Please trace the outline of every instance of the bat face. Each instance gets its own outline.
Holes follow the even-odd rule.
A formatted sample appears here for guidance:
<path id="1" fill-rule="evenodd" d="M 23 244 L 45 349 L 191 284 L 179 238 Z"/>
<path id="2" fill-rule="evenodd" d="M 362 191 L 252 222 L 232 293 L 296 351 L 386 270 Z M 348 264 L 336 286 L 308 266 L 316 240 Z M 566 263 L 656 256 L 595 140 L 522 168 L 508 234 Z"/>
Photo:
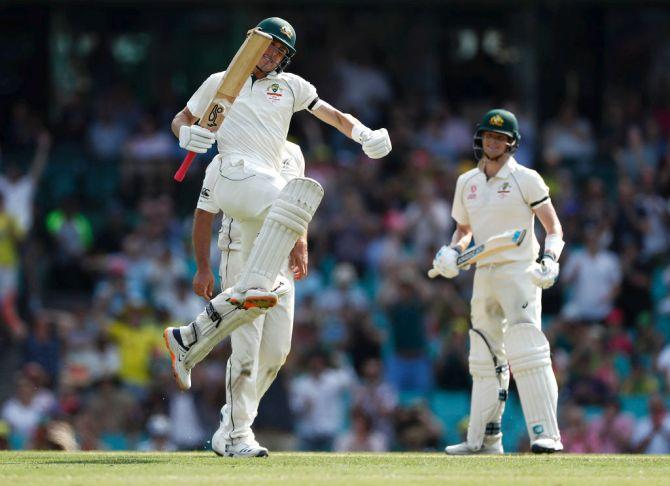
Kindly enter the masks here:
<path id="1" fill-rule="evenodd" d="M 525 230 L 515 230 L 506 232 L 492 237 L 484 243 L 476 246 L 464 252 L 458 257 L 456 262 L 458 267 L 462 268 L 475 263 L 489 256 L 520 246 L 525 238 L 527 231 Z M 428 271 L 428 275 L 431 279 L 436 277 L 440 274 L 434 267 Z"/>

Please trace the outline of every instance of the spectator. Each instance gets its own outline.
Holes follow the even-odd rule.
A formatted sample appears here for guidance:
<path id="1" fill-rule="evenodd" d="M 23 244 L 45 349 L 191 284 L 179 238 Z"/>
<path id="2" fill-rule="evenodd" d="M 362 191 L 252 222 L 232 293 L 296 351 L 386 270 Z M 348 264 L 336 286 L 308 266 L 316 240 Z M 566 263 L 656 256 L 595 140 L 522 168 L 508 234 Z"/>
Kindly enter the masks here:
<path id="1" fill-rule="evenodd" d="M 426 393 L 432 388 L 432 379 L 431 366 L 427 353 L 427 337 L 425 327 L 425 310 L 427 306 L 429 295 L 429 290 L 422 281 L 410 272 L 406 272 L 400 275 L 390 274 L 379 293 L 379 300 L 390 324 L 393 352 L 389 365 L 389 377 L 391 382 L 400 393 L 406 391 L 420 393 Z"/>
<path id="2" fill-rule="evenodd" d="M 426 451 L 437 450 L 440 446 L 440 441 L 443 431 L 441 425 L 424 401 L 418 401 L 412 405 L 405 407 L 400 407 L 396 409 L 395 420 L 395 425 L 397 441 L 401 451 Z"/>
<path id="3" fill-rule="evenodd" d="M 15 164 L 10 164 L 7 168 L 4 175 L 0 175 L 0 193 L 6 202 L 6 210 L 16 221 L 21 234 L 29 233 L 33 224 L 33 204 L 35 192 L 48 161 L 51 144 L 51 136 L 49 132 L 43 131 L 37 136 L 37 146 L 28 174 L 22 174 L 20 168 Z"/>
<path id="4" fill-rule="evenodd" d="M 393 415 L 398 404 L 397 393 L 390 383 L 384 381 L 382 364 L 381 360 L 373 358 L 364 362 L 362 366 L 360 383 L 354 387 L 352 403 L 353 408 L 359 410 L 366 422 L 370 421 L 369 428 L 373 431 L 380 434 L 386 443 L 390 443 L 393 438 Z"/>
<path id="5" fill-rule="evenodd" d="M 291 385 L 291 408 L 296 415 L 297 421 L 296 427 L 298 436 L 301 441 L 301 450 L 314 451 L 332 451 L 337 432 L 341 429 L 345 416 L 345 398 L 347 393 L 351 391 L 354 384 L 353 371 L 346 368 L 337 369 L 328 367 L 327 360 L 327 354 L 322 351 L 316 351 L 307 357 L 307 369 L 305 374 L 294 379 Z"/>
<path id="6" fill-rule="evenodd" d="M 620 263 L 614 254 L 601 248 L 599 241 L 599 236 L 592 228 L 585 232 L 585 248 L 573 251 L 568 257 L 561 275 L 562 281 L 569 286 L 571 296 L 562 311 L 566 319 L 577 320 L 603 320 L 613 308 L 614 301 L 618 294 L 621 277 Z"/>
<path id="7" fill-rule="evenodd" d="M 649 415 L 639 421 L 634 428 L 632 441 L 633 447 L 633 452 L 637 453 L 652 454 L 670 454 L 670 417 L 667 413 L 665 405 L 661 396 L 656 394 L 651 396 L 648 403 L 649 411 Z"/>
<path id="8" fill-rule="evenodd" d="M 605 405 L 602 415 L 595 418 L 588 426 L 588 434 L 591 452 L 618 454 L 629 452 L 631 445 L 631 440 L 634 424 L 634 419 L 630 414 L 621 412 L 621 404 L 619 400 L 614 398 Z"/>
<path id="9" fill-rule="evenodd" d="M 338 452 L 384 452 L 388 450 L 388 443 L 385 436 L 381 433 L 375 431 L 372 425 L 372 418 L 360 409 L 354 408 L 351 414 L 351 430 L 340 435 L 336 440 L 334 450 Z"/>
<path id="10" fill-rule="evenodd" d="M 25 335 L 25 324 L 18 314 L 16 307 L 18 284 L 20 256 L 19 251 L 19 244 L 23 237 L 23 233 L 17 221 L 5 208 L 5 192 L 0 192 L 0 314 L 3 320 L 11 329 L 14 335 L 21 337 Z"/>
<path id="11" fill-rule="evenodd" d="M 52 403 L 41 400 L 38 393 L 39 389 L 27 378 L 23 376 L 16 381 L 16 391 L 14 395 L 3 404 L 0 414 L 0 418 L 8 423 L 11 429 L 10 443 L 13 449 L 20 449 L 24 447 L 28 444 L 41 421 L 47 416 Z"/>
<path id="12" fill-rule="evenodd" d="M 149 438 L 138 445 L 138 450 L 146 452 L 172 452 L 177 450 L 176 445 L 171 442 L 169 437 L 170 429 L 170 422 L 168 417 L 164 415 L 154 415 L 149 418 L 147 425 L 147 430 L 149 434 Z"/>

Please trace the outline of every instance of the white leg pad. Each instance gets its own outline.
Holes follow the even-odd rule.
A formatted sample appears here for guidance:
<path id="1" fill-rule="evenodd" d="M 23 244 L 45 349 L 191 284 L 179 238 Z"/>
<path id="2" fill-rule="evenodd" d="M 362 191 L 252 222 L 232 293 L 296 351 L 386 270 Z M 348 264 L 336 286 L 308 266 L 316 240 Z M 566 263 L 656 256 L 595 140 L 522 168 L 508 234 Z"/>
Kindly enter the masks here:
<path id="1" fill-rule="evenodd" d="M 323 189 L 317 181 L 307 178 L 295 178 L 288 182 L 272 205 L 252 248 L 250 255 L 243 268 L 241 279 L 235 286 L 236 291 L 244 292 L 251 288 L 269 289 L 279 273 L 282 266 L 298 238 L 304 234 L 324 195 Z"/>
<path id="2" fill-rule="evenodd" d="M 557 422 L 557 412 L 558 388 L 551 364 L 549 343 L 541 330 L 531 324 L 523 323 L 510 326 L 504 335 L 504 343 L 511 368 L 519 393 L 529 435 L 531 442 L 541 438 L 547 438 L 560 442 L 560 434 Z"/>
<path id="3" fill-rule="evenodd" d="M 473 381 L 470 416 L 467 434 L 467 442 L 469 450 L 478 451 L 486 444 L 501 440 L 501 422 L 507 396 L 509 381 L 509 369 L 506 362 L 495 363 L 492 353 L 481 335 L 470 329 L 470 343 L 469 368 Z"/>
<path id="4" fill-rule="evenodd" d="M 184 358 L 184 364 L 187 369 L 191 369 L 206 357 L 214 347 L 241 325 L 251 322 L 269 309 L 253 308 L 245 310 L 231 304 L 227 300 L 231 294 L 227 292 L 223 292 L 211 300 L 207 305 L 205 311 L 198 315 L 195 322 L 195 335 L 196 341 L 191 345 Z"/>

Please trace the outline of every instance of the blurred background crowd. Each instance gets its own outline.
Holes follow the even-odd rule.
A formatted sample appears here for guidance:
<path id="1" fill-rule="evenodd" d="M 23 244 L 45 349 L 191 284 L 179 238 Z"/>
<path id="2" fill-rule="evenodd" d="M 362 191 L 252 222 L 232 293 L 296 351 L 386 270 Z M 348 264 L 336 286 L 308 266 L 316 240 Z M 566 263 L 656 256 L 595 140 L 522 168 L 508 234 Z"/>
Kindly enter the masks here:
<path id="1" fill-rule="evenodd" d="M 207 448 L 225 398 L 224 375 L 229 346 L 224 344 L 194 370 L 193 391 L 180 394 L 173 381 L 161 334 L 164 327 L 191 321 L 204 305 L 189 289 L 195 267 L 190 244 L 191 221 L 204 168 L 213 153 L 200 157 L 182 185 L 170 179 L 184 155 L 169 129 L 170 120 L 209 73 L 222 70 L 248 28 L 270 14 L 288 18 L 298 31 L 298 53 L 289 69 L 316 84 L 321 97 L 373 127 L 388 127 L 395 150 L 383 160 L 368 160 L 357 146 L 304 112 L 295 116 L 290 136 L 306 153 L 307 175 L 321 181 L 327 194 L 310 228 L 310 275 L 298 284 L 293 345 L 288 361 L 261 404 L 255 432 L 260 442 L 274 450 L 438 450 L 464 436 L 469 408 L 467 340 L 472 271 L 452 281 L 425 277 L 435 251 L 452 236 L 451 201 L 456 177 L 473 166 L 472 133 L 483 112 L 497 105 L 516 112 L 523 135 L 517 161 L 542 173 L 563 224 L 567 244 L 559 283 L 543 295 L 543 327 L 550 341 L 560 390 L 559 413 L 564 445 L 571 452 L 670 453 L 670 191 L 670 12 L 638 2 L 581 2 L 573 9 L 558 8 L 553 2 L 367 2 L 352 15 L 352 2 L 324 2 L 319 13 L 306 13 L 304 2 L 290 1 L 277 12 L 253 2 L 226 7 L 206 2 L 155 4 L 10 3 L 0 9 L 3 64 L 0 87 L 0 448 L 23 449 L 191 450 Z M 522 452 L 529 447 L 522 413 L 513 384 L 503 424 L 505 450 Z M 212 265 L 217 268 L 216 227 L 212 235 Z"/>

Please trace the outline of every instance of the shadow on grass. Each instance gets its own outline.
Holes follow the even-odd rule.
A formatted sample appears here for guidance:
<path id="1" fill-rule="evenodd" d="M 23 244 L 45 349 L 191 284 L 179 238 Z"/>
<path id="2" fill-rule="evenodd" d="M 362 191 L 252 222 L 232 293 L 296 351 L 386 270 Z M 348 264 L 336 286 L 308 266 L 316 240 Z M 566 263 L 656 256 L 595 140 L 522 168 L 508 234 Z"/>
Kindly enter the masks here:
<path id="1" fill-rule="evenodd" d="M 69 465 L 118 465 L 141 464 L 155 464 L 168 462 L 168 458 L 150 457 L 125 457 L 109 457 L 87 458 L 73 458 L 63 457 L 62 459 L 52 458 L 47 458 L 43 459 L 31 457 L 30 462 L 35 465 L 56 465 L 60 464 Z"/>

